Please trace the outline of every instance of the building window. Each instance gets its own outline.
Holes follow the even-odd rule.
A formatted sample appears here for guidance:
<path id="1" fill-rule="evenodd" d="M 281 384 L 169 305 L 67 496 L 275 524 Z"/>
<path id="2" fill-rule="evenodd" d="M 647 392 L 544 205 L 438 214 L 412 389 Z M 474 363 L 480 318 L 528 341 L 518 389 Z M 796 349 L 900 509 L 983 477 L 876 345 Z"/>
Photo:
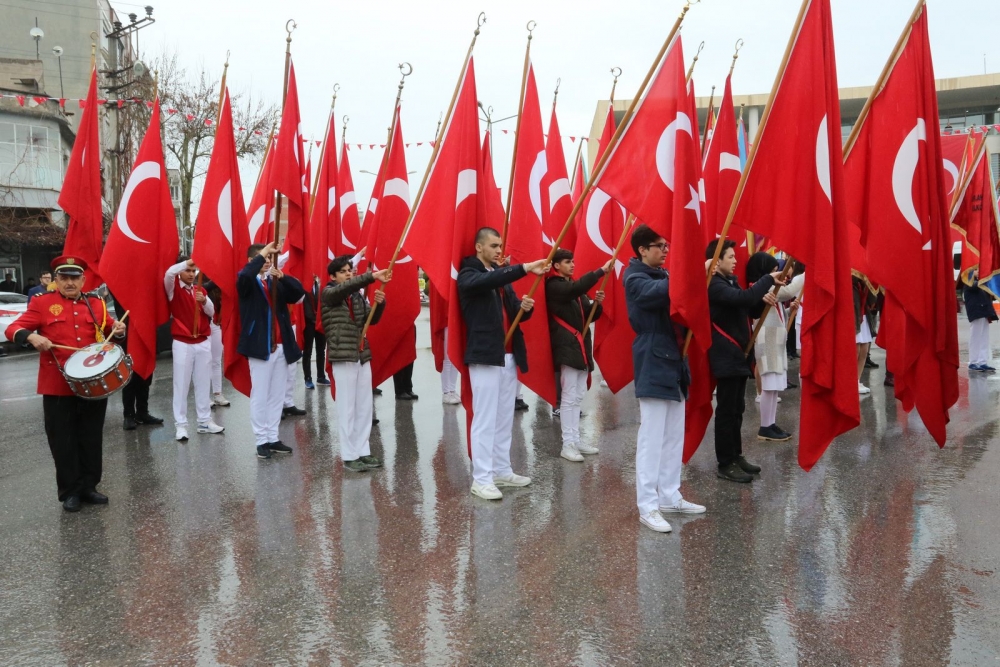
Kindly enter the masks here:
<path id="1" fill-rule="evenodd" d="M 55 189 L 60 188 L 62 183 L 62 161 L 59 131 L 40 125 L 0 121 L 0 183 L 10 186 Z"/>

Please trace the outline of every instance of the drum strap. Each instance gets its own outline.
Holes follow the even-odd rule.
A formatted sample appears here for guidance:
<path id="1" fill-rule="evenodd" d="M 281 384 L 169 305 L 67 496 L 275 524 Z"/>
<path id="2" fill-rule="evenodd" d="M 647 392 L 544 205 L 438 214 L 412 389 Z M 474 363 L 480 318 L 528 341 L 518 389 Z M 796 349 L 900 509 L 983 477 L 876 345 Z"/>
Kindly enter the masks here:
<path id="1" fill-rule="evenodd" d="M 89 302 L 90 301 L 86 294 L 81 297 L 91 315 L 95 328 L 95 337 L 96 341 L 101 343 L 105 342 L 105 337 L 103 332 L 104 326 L 106 325 L 107 313 L 106 306 L 102 299 L 102 304 L 104 304 L 104 317 L 100 326 L 97 323 L 97 319 Z"/>

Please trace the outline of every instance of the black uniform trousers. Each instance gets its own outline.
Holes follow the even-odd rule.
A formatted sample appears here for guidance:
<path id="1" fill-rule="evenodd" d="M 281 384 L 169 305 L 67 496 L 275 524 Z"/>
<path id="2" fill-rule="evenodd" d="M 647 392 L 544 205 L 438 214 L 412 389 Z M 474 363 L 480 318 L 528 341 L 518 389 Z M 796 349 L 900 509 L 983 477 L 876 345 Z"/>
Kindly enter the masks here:
<path id="1" fill-rule="evenodd" d="M 742 377 L 718 378 L 717 383 L 715 421 L 715 445 L 718 464 L 720 468 L 727 466 L 742 455 L 741 431 L 745 406 L 745 394 L 748 377 Z"/>
<path id="2" fill-rule="evenodd" d="M 143 378 L 134 372 L 130 380 L 121 391 L 123 406 L 123 416 L 126 418 L 135 418 L 136 415 L 147 415 L 149 412 L 148 404 L 149 394 L 152 377 L 148 378 Z"/>
<path id="3" fill-rule="evenodd" d="M 44 425 L 50 450 L 56 467 L 58 498 L 63 502 L 69 495 L 78 495 L 95 490 L 102 477 L 102 439 L 107 403 L 107 399 L 93 400 L 84 399 L 77 396 L 61 396 L 43 395 Z"/>
<path id="4" fill-rule="evenodd" d="M 325 380 L 326 348 L 326 339 L 325 335 L 307 324 L 304 332 L 303 365 L 303 372 L 305 381 L 311 381 L 311 361 L 313 349 L 315 347 L 316 357 L 316 376 L 317 380 Z"/>
<path id="5" fill-rule="evenodd" d="M 393 376 L 394 389 L 396 396 L 406 393 L 412 393 L 413 388 L 412 377 L 414 364 L 410 363 L 395 374 Z"/>

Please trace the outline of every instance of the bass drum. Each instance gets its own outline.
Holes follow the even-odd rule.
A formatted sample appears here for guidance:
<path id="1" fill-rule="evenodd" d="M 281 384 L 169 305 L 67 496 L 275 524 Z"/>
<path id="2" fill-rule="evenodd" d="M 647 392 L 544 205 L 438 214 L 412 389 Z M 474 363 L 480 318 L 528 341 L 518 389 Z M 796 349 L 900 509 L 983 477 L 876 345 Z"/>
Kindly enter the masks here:
<path id="1" fill-rule="evenodd" d="M 106 398 L 120 390 L 130 381 L 132 374 L 132 359 L 115 343 L 105 342 L 92 344 L 71 355 L 62 369 L 62 373 L 73 392 L 81 398 L 96 400 Z"/>

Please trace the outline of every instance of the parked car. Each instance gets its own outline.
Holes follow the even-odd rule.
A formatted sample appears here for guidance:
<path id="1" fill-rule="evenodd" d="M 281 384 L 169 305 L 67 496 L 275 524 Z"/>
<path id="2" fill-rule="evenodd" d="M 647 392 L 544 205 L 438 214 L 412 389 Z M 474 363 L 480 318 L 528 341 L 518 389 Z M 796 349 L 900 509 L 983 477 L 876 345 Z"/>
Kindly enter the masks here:
<path id="1" fill-rule="evenodd" d="M 22 294 L 7 292 L 0 292 L 0 343 L 8 342 L 5 333 L 6 328 L 27 309 L 28 297 Z"/>

